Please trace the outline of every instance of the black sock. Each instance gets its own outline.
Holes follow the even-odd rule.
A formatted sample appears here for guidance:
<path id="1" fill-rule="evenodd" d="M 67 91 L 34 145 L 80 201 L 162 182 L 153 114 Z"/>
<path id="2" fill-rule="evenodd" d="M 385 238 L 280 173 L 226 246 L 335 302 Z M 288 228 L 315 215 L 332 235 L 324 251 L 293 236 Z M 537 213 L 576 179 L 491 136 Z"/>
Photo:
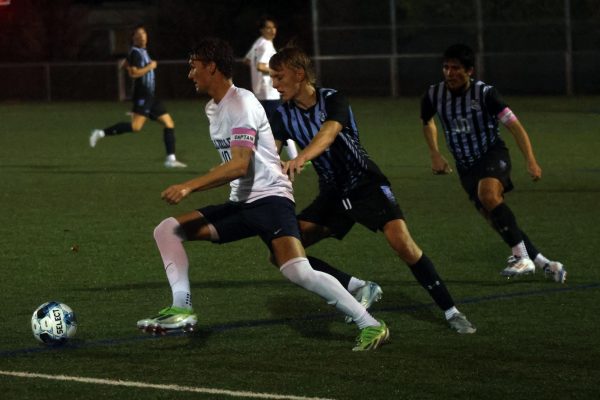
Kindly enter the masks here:
<path id="1" fill-rule="evenodd" d="M 175 154 L 175 141 L 174 128 L 164 128 L 163 133 L 163 137 L 166 151 L 167 155 Z"/>
<path id="2" fill-rule="evenodd" d="M 445 285 L 437 273 L 433 264 L 429 258 L 424 254 L 414 265 L 408 265 L 411 271 L 416 279 L 427 291 L 442 311 L 446 311 L 454 306 L 454 302 Z"/>
<path id="3" fill-rule="evenodd" d="M 110 136 L 117 135 L 133 131 L 132 126 L 130 122 L 120 122 L 103 130 L 106 136 Z"/>
<path id="4" fill-rule="evenodd" d="M 504 241 L 512 248 L 523 240 L 523 236 L 520 229 L 518 228 L 515 217 L 510 208 L 504 203 L 503 202 L 490 212 L 490 218 L 493 225 Z"/>
<path id="5" fill-rule="evenodd" d="M 521 230 L 521 234 L 528 254 L 531 260 L 535 260 L 535 259 L 540 252 L 537 249 L 530 240 L 528 236 L 522 231 Z"/>
<path id="6" fill-rule="evenodd" d="M 306 256 L 310 264 L 314 270 L 320 271 L 328 274 L 332 276 L 338 280 L 346 290 L 348 290 L 348 286 L 352 275 L 348 275 L 348 274 L 333 267 L 324 261 L 317 258 L 310 256 Z"/>

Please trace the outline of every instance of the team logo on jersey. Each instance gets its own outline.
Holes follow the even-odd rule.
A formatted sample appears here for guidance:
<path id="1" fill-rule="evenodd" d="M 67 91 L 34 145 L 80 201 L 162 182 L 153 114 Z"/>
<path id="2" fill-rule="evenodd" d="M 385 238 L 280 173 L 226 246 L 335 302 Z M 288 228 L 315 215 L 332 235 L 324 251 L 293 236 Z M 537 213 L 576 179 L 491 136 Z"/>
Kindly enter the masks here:
<path id="1" fill-rule="evenodd" d="M 477 111 L 481 110 L 481 107 L 477 99 L 473 99 L 472 101 L 471 99 L 471 109 Z"/>
<path id="2" fill-rule="evenodd" d="M 319 115 L 319 120 L 320 118 L 321 123 L 325 122 L 327 115 L 326 116 L 325 112 L 321 111 Z"/>
<path id="3" fill-rule="evenodd" d="M 397 204 L 397 202 L 393 192 L 392 191 L 390 186 L 385 185 L 381 185 L 380 188 L 388 200 L 393 204 Z"/>

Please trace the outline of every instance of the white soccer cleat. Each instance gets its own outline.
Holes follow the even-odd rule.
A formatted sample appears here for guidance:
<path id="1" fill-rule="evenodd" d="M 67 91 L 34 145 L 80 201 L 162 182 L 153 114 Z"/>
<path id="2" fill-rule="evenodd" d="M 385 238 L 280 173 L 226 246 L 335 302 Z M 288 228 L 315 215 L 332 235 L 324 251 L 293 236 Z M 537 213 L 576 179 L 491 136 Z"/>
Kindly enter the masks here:
<path id="1" fill-rule="evenodd" d="M 513 256 L 508 257 L 508 266 L 500 274 L 509 278 L 516 276 L 531 274 L 535 273 L 535 265 L 531 259 L 525 257 Z"/>
<path id="2" fill-rule="evenodd" d="M 168 159 L 164 162 L 164 166 L 167 168 L 186 168 L 187 166 L 188 165 L 177 160 L 169 159 Z"/>
<path id="3" fill-rule="evenodd" d="M 556 283 L 565 283 L 567 275 L 567 272 L 562 263 L 555 261 L 551 261 L 545 264 L 543 268 L 544 274 L 545 272 L 546 277 L 552 277 Z"/>
<path id="4" fill-rule="evenodd" d="M 103 130 L 95 129 L 91 132 L 89 139 L 89 141 L 90 147 L 94 148 L 99 140 L 104 137 L 105 137 L 105 134 Z"/>

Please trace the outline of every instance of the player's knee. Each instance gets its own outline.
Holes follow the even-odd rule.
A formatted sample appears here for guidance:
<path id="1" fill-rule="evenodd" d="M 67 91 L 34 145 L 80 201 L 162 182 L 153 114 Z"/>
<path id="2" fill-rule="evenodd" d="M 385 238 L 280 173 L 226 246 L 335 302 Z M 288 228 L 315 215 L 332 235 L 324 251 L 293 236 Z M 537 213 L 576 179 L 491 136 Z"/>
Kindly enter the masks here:
<path id="1" fill-rule="evenodd" d="M 153 235 L 156 242 L 162 241 L 166 239 L 175 237 L 177 240 L 182 241 L 184 240 L 184 236 L 182 233 L 181 226 L 177 220 L 173 216 L 165 219 L 154 228 Z"/>
<path id="2" fill-rule="evenodd" d="M 493 191 L 482 190 L 478 194 L 478 198 L 483 207 L 486 211 L 490 211 L 494 209 L 498 205 L 502 202 L 502 198 Z"/>

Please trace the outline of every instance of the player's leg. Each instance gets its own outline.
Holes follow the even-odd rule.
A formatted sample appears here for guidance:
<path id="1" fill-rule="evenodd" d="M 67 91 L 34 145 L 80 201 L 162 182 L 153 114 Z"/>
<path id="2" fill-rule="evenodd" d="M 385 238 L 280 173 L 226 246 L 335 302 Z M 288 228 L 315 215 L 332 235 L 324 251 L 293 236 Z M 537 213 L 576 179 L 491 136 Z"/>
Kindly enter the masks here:
<path id="1" fill-rule="evenodd" d="M 423 252 L 411 237 L 404 219 L 396 219 L 386 223 L 383 228 L 383 232 L 389 244 L 396 253 L 409 267 L 414 277 L 429 294 L 441 310 L 444 311 L 445 316 L 451 327 L 459 333 L 473 333 L 477 330 L 456 307 L 454 302 L 447 288 L 437 272 L 433 263 Z"/>
<path id="2" fill-rule="evenodd" d="M 126 133 L 133 132 L 137 132 L 141 130 L 146 120 L 145 116 L 141 114 L 137 114 L 134 109 L 131 122 L 120 122 L 103 129 L 96 129 L 92 130 L 89 138 L 89 142 L 91 147 L 95 147 L 98 141 L 103 138 L 107 136 L 113 136 L 120 135 Z"/>
<path id="3" fill-rule="evenodd" d="M 216 234 L 214 228 L 198 210 L 180 216 L 167 218 L 157 225 L 154 231 L 154 236 L 172 292 L 172 305 L 161 310 L 156 316 L 140 320 L 137 324 L 138 328 L 151 333 L 164 333 L 171 330 L 178 330 L 193 331 L 197 324 L 197 317 L 193 310 L 189 278 L 189 261 L 182 243 L 189 240 L 213 240 Z"/>
<path id="4" fill-rule="evenodd" d="M 177 160 L 175 153 L 175 125 L 173 119 L 166 111 L 166 109 L 160 101 L 155 101 L 152 107 L 151 114 L 152 116 L 157 115 L 156 119 L 163 127 L 163 138 L 165 147 L 166 157 L 164 165 L 168 168 L 185 168 L 187 165 Z"/>
<path id="5" fill-rule="evenodd" d="M 535 272 L 535 266 L 529 255 L 521 230 L 518 225 L 515 216 L 510 208 L 504 201 L 504 185 L 498 178 L 492 177 L 487 177 L 479 180 L 477 191 L 477 198 L 483 209 L 486 212 L 493 227 L 512 250 L 512 255 L 508 261 L 508 265 L 502 272 L 503 275 L 509 277 L 519 275 L 527 274 Z"/>
<path id="6" fill-rule="evenodd" d="M 257 201 L 257 205 L 245 212 L 246 220 L 251 221 L 263 241 L 268 244 L 271 251 L 276 265 L 284 276 L 292 282 L 318 295 L 345 314 L 351 316 L 361 330 L 361 339 L 357 345 L 356 350 L 366 350 L 377 347 L 388 339 L 389 332 L 385 324 L 375 320 L 337 280 L 328 274 L 313 269 L 306 257 L 305 251 L 300 240 L 300 234 L 293 204 L 290 200 L 274 196 Z"/>

